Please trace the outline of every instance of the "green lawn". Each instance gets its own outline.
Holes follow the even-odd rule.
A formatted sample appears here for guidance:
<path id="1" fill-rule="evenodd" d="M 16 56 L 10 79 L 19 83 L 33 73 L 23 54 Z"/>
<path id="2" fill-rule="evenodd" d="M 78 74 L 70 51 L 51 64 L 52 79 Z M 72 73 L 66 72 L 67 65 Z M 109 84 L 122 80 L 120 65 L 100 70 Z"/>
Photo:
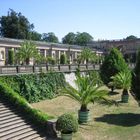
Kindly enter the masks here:
<path id="1" fill-rule="evenodd" d="M 77 133 L 74 136 L 73 140 L 140 140 L 140 108 L 137 103 L 133 98 L 131 95 L 129 103 L 124 104 L 120 104 L 117 108 L 117 106 L 110 106 L 112 107 L 96 104 L 92 105 L 90 103 L 89 108 L 91 112 L 91 121 L 86 125 L 79 125 L 79 129 Z M 33 107 L 41 110 L 48 113 L 49 114 L 57 117 L 58 116 L 66 112 L 70 112 L 77 116 L 77 112 L 80 107 L 80 105 L 75 101 L 67 97 L 62 96 L 51 100 L 47 100 L 32 104 Z M 116 100 L 120 100 L 120 94 L 116 94 L 118 95 L 111 95 L 110 98 L 112 98 Z"/>

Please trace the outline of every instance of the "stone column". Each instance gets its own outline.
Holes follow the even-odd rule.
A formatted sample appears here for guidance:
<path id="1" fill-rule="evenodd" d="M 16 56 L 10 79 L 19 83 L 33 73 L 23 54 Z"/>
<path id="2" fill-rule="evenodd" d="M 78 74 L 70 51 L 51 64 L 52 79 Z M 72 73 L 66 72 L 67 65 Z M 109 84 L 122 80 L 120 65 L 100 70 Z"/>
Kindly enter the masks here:
<path id="1" fill-rule="evenodd" d="M 47 50 L 44 50 L 44 56 L 46 59 L 47 55 Z"/>

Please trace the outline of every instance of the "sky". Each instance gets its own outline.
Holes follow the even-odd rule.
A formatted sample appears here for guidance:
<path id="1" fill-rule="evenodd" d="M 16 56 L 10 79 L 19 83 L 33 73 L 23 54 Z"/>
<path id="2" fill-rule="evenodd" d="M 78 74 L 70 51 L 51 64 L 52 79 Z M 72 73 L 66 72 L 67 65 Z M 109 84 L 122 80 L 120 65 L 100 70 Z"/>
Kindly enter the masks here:
<path id="1" fill-rule="evenodd" d="M 77 32 L 87 32 L 93 36 L 94 40 L 103 39 L 121 39 L 125 38 L 130 35 L 134 35 L 140 38 L 140 0 L 0 0 L 0 16 L 7 15 L 9 8 L 13 9 L 17 12 L 21 12 L 24 16 L 28 18 L 29 22 L 34 24 L 35 28 L 34 30 L 40 33 L 54 32 L 61 42 L 61 38 L 65 36 L 67 33 L 72 32 L 76 33 Z"/>

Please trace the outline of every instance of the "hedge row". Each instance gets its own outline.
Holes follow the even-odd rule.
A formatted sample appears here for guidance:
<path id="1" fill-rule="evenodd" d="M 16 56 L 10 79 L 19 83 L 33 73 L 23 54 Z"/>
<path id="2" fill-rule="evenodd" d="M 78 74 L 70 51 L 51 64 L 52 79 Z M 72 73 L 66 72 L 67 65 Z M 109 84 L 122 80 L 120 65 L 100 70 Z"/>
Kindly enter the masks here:
<path id="1" fill-rule="evenodd" d="M 48 73 L 46 74 L 42 73 L 40 74 L 34 74 L 24 75 L 8 76 L 4 76 L 0 77 L 0 81 L 2 81 L 4 83 L 8 84 L 14 91 L 18 93 L 23 97 L 30 103 L 37 102 L 41 100 L 47 99 L 51 99 L 55 97 L 57 93 L 57 89 L 65 85 L 65 79 L 63 74 L 61 73 Z"/>
<path id="2" fill-rule="evenodd" d="M 47 115 L 48 114 L 42 112 L 39 110 L 32 108 L 28 102 L 22 97 L 17 93 L 13 91 L 9 86 L 4 83 L 0 82 L 0 94 L 1 98 L 5 98 L 9 102 L 15 106 L 16 106 L 17 110 L 19 108 L 21 110 L 23 110 L 21 111 L 29 117 L 27 118 L 31 118 L 31 120 L 38 124 L 42 125 L 42 127 L 44 126 L 45 128 L 45 125 L 48 119 L 52 119 L 54 117 Z"/>

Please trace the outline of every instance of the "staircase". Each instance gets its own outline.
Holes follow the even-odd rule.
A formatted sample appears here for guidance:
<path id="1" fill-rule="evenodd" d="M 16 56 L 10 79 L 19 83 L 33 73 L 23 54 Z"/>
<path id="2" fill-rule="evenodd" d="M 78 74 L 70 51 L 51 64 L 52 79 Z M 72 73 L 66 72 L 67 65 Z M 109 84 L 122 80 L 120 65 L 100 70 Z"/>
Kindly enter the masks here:
<path id="1" fill-rule="evenodd" d="M 28 120 L 25 114 L 23 114 L 21 110 L 18 110 L 13 106 L 5 100 L 4 99 L 0 99 L 0 140 L 50 140 L 50 139 L 46 137 L 45 133 L 40 129 L 42 128 L 38 128 L 38 126 L 32 124 L 31 120 Z"/>

